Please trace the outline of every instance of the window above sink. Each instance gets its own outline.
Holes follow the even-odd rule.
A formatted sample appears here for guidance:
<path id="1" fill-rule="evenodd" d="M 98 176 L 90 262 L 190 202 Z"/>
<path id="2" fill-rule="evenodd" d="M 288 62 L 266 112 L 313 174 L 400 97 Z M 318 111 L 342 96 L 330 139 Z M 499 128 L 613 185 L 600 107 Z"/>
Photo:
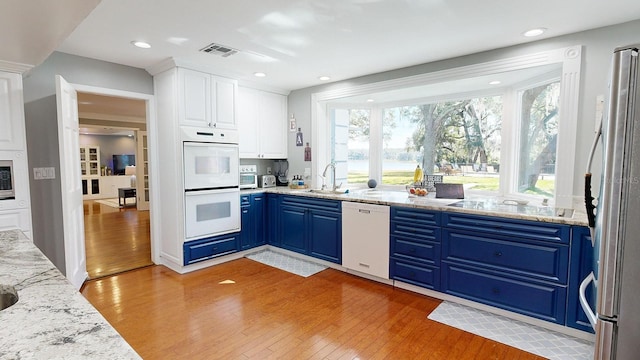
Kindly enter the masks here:
<path id="1" fill-rule="evenodd" d="M 332 145 L 317 150 L 318 163 L 336 161 L 337 181 L 349 186 L 365 183 L 371 177 L 381 185 L 402 187 L 412 182 L 415 167 L 419 164 L 426 174 L 442 174 L 445 182 L 464 183 L 466 193 L 488 192 L 492 195 L 549 198 L 558 206 L 570 208 L 573 191 L 574 158 L 555 155 L 575 151 L 580 62 L 580 46 L 568 48 L 452 69 L 405 78 L 314 94 L 312 98 L 313 110 L 312 122 L 314 143 Z"/>

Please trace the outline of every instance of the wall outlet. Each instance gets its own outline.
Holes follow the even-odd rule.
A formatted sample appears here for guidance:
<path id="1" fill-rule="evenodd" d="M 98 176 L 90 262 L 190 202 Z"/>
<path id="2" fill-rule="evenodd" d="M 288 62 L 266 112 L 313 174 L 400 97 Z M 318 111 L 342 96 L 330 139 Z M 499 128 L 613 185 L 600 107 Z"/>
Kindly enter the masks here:
<path id="1" fill-rule="evenodd" d="M 271 167 L 267 167 L 266 172 L 268 174 L 272 174 L 272 170 Z"/>

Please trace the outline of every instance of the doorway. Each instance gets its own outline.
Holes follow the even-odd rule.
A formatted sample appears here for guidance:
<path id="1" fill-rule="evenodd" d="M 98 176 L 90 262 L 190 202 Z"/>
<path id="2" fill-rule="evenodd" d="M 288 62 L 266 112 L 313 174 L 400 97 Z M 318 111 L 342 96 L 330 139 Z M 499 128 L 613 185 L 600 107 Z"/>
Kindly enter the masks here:
<path id="1" fill-rule="evenodd" d="M 81 150 L 83 193 L 84 227 L 86 259 L 86 268 L 89 279 L 94 279 L 152 265 L 149 208 L 148 164 L 146 128 L 146 100 L 82 92 L 78 91 L 79 142 Z M 84 184 L 95 184 L 89 187 Z"/>

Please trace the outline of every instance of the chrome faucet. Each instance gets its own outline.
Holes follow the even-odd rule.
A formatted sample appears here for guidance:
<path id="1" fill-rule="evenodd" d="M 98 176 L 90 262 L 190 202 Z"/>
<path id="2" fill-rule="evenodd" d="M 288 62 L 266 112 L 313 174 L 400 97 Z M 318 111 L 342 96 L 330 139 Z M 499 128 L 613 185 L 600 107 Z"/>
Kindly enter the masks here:
<path id="1" fill-rule="evenodd" d="M 342 184 L 338 185 L 336 185 L 336 172 L 335 163 L 333 162 L 329 162 L 331 163 L 327 164 L 323 172 L 322 177 L 325 178 L 326 176 L 326 174 L 330 166 L 332 169 L 332 190 L 334 191 L 339 188 Z"/>

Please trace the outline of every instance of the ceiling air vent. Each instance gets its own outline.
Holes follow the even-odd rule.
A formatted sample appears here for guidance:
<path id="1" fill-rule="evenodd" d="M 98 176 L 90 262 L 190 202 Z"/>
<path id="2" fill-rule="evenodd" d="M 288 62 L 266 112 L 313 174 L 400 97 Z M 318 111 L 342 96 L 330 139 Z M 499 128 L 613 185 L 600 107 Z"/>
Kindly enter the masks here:
<path id="1" fill-rule="evenodd" d="M 237 53 L 240 50 L 234 49 L 220 44 L 214 43 L 212 43 L 201 49 L 200 50 L 200 51 L 212 54 L 219 55 L 223 57 L 227 57 Z"/>

